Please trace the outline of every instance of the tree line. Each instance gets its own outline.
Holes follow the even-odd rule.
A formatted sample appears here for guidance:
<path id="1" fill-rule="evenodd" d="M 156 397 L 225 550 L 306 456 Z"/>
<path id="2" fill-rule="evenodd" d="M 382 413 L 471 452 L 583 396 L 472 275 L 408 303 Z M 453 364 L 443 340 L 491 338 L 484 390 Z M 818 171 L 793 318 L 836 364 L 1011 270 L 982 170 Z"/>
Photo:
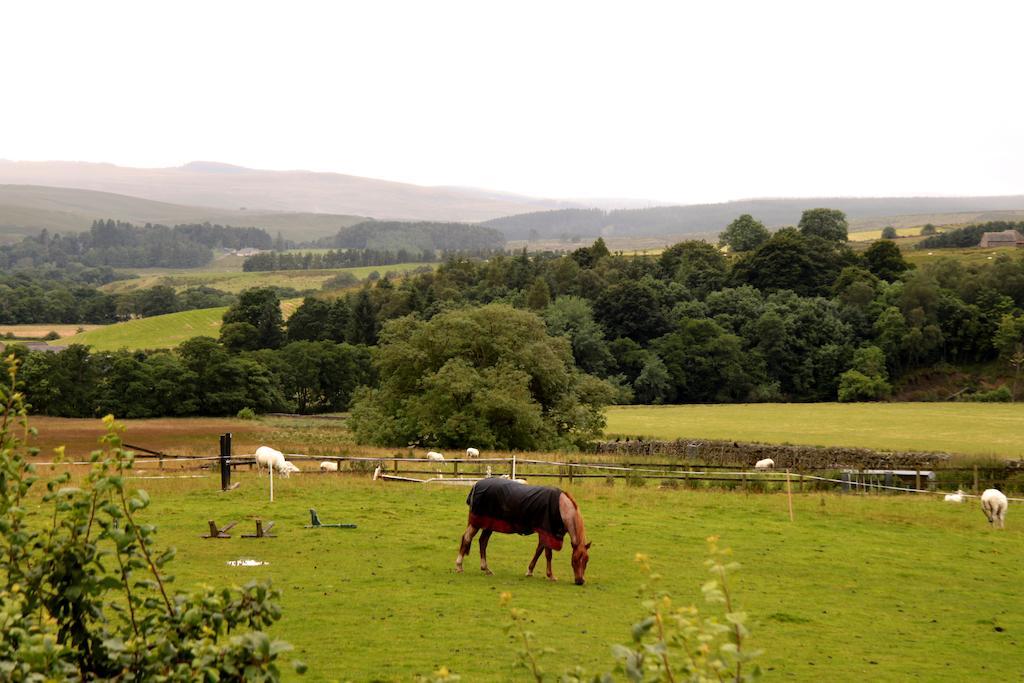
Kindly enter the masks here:
<path id="1" fill-rule="evenodd" d="M 199 267 L 208 264 L 213 258 L 212 250 L 216 248 L 234 249 L 247 248 L 269 249 L 274 242 L 269 234 L 258 228 L 239 228 L 206 223 L 169 226 L 148 223 L 142 226 L 110 219 L 94 221 L 87 232 L 61 235 L 42 230 L 38 236 L 24 238 L 15 244 L 0 246 L 0 269 L 29 269 L 45 267 L 65 268 L 76 265 L 84 267 Z"/>
<path id="2" fill-rule="evenodd" d="M 160 286 L 120 293 L 107 293 L 78 278 L 55 279 L 49 274 L 42 275 L 25 272 L 16 272 L 12 274 L 0 274 L 0 324 L 109 324 L 134 318 L 154 316 L 178 311 L 227 306 L 235 301 L 236 296 L 203 286 L 190 288 L 178 293 L 170 286 Z"/>
<path id="3" fill-rule="evenodd" d="M 312 270 L 370 266 L 380 266 L 414 262 L 434 262 L 463 257 L 470 258 L 488 258 L 492 256 L 507 253 L 502 249 L 464 249 L 439 252 L 433 249 L 422 251 L 401 248 L 396 251 L 371 249 L 334 249 L 324 252 L 291 252 L 271 251 L 263 252 L 246 257 L 243 263 L 243 271 L 248 272 L 290 270 Z"/>

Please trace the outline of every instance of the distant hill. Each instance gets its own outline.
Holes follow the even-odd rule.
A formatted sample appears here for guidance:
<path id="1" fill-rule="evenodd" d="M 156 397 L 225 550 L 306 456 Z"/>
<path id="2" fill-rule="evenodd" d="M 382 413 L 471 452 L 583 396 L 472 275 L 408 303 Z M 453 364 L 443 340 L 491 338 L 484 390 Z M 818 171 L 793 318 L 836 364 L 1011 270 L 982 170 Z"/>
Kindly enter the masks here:
<path id="1" fill-rule="evenodd" d="M 365 221 L 366 217 L 332 214 L 255 212 L 244 210 L 229 210 L 174 204 L 101 191 L 27 185 L 0 185 L 0 241 L 14 241 L 23 236 L 36 234 L 42 229 L 64 234 L 87 231 L 94 220 L 110 218 L 141 225 L 147 223 L 170 225 L 206 222 L 237 227 L 259 227 L 274 236 L 279 232 L 287 239 L 310 241 L 337 233 L 340 228 Z"/>
<path id="2" fill-rule="evenodd" d="M 74 188 L 113 193 L 177 204 L 254 212 L 320 213 L 358 215 L 391 220 L 478 221 L 530 211 L 579 206 L 575 203 L 541 199 L 493 191 L 456 187 L 429 187 L 334 173 L 256 170 L 214 162 L 193 162 L 180 167 L 148 169 L 85 162 L 20 162 L 0 160 L 0 183 Z"/>
<path id="3" fill-rule="evenodd" d="M 604 211 L 599 209 L 568 209 L 520 214 L 487 221 L 483 225 L 501 230 L 509 240 L 565 238 L 577 237 L 661 235 L 714 237 L 739 215 L 748 213 L 773 228 L 797 224 L 803 210 L 819 206 L 844 210 L 854 229 L 860 224 L 866 229 L 873 227 L 881 220 L 887 220 L 894 224 L 904 224 L 899 218 L 910 215 L 933 219 L 942 215 L 957 214 L 955 218 L 972 220 L 975 216 L 988 216 L 995 212 L 1012 212 L 1024 210 L 1024 196 L 929 198 L 832 198 L 744 200 L 715 204 L 672 206 Z M 919 224 L 937 220 L 922 220 Z"/>

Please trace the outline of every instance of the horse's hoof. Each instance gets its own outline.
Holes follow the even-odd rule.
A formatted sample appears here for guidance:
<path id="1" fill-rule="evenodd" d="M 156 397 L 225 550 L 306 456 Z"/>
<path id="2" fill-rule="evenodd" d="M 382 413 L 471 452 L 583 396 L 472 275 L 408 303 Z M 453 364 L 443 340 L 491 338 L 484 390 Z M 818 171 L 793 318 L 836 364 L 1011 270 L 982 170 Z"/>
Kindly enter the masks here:
<path id="1" fill-rule="evenodd" d="M 463 573 L 463 568 L 458 566 L 456 566 L 454 571 L 456 572 L 454 573 Z"/>
<path id="2" fill-rule="evenodd" d="M 525 574 L 526 577 L 531 577 L 533 576 L 533 572 L 531 571 L 527 571 Z"/>
<path id="3" fill-rule="evenodd" d="M 481 570 L 484 574 L 489 576 L 494 574 L 493 573 L 493 572 L 487 568 L 481 568 Z"/>
<path id="4" fill-rule="evenodd" d="M 555 576 L 551 575 L 552 576 L 547 576 L 547 580 L 551 581 L 552 582 L 556 582 L 557 580 L 557 578 Z"/>

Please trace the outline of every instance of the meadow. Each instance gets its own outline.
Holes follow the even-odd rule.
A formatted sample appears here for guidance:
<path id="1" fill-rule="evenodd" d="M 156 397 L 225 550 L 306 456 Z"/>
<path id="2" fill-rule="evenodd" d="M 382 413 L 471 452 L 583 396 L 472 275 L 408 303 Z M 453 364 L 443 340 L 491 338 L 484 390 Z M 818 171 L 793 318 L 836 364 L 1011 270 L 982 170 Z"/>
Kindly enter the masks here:
<path id="1" fill-rule="evenodd" d="M 591 674 L 613 669 L 612 643 L 630 643 L 630 626 L 642 617 L 636 552 L 647 554 L 675 603 L 718 613 L 701 599 L 707 536 L 718 535 L 743 566 L 733 579 L 734 600 L 749 614 L 750 646 L 766 651 L 758 660 L 769 679 L 874 680 L 961 680 L 980 677 L 1013 678 L 1023 674 L 1024 599 L 1019 592 L 1019 568 L 1024 560 L 1024 531 L 1012 503 L 1005 532 L 990 530 L 975 501 L 953 506 L 934 496 L 794 493 L 794 521 L 790 522 L 785 495 L 658 487 L 597 480 L 568 486 L 579 501 L 593 545 L 586 586 L 573 586 L 567 551 L 555 554 L 556 583 L 523 576 L 535 540 L 496 534 L 488 550 L 493 577 L 478 572 L 476 543 L 461 576 L 451 570 L 466 516 L 465 488 L 373 481 L 368 472 L 319 474 L 303 461 L 303 474 L 275 481 L 275 502 L 268 501 L 268 478 L 242 468 L 234 474 L 238 489 L 221 494 L 217 477 L 190 471 L 188 479 L 133 479 L 154 498 L 144 518 L 158 525 L 158 544 L 178 548 L 171 570 L 178 588 L 269 578 L 280 591 L 284 615 L 272 634 L 295 645 L 292 656 L 310 665 L 305 681 L 408 681 L 446 666 L 467 681 L 528 680 L 524 671 L 514 668 L 516 648 L 502 627 L 510 619 L 498 596 L 511 592 L 513 605 L 526 610 L 539 647 L 550 647 L 541 664 L 553 676 L 580 664 Z M 129 421 L 126 442 L 175 453 L 213 455 L 220 432 L 233 431 L 236 453 L 251 452 L 258 443 L 270 443 L 289 453 L 393 453 L 355 446 L 342 421 L 284 417 L 249 421 L 197 418 Z M 99 421 L 37 417 L 32 422 L 41 434 L 32 441 L 46 453 L 60 442 L 75 459 L 93 447 L 101 431 Z M 828 415 L 823 406 L 776 406 L 775 419 L 762 415 L 760 441 L 785 411 L 815 409 L 823 422 L 852 421 L 854 410 Z M 201 540 L 207 521 L 238 522 L 231 539 Z M 276 539 L 243 539 L 258 518 L 275 521 Z M 304 529 L 314 507 L 324 523 L 356 523 L 357 529 Z M 138 463 L 140 478 L 173 475 L 150 461 Z M 1015 407 L 917 404 L 906 408 L 1006 409 Z M 1013 430 L 1023 414 L 1004 411 L 1002 426 Z M 227 566 L 240 558 L 269 563 L 254 567 Z M 697 405 L 686 422 L 708 424 Z M 664 409 L 638 407 L 634 413 L 664 415 Z M 931 426 L 952 419 L 929 411 Z M 855 444 L 864 431 L 853 430 L 848 438 Z M 286 667 L 286 679 L 302 681 Z"/>
<path id="2" fill-rule="evenodd" d="M 104 325 L 84 324 L 71 324 L 55 323 L 47 324 L 41 323 L 37 324 L 0 325 L 0 336 L 11 335 L 15 338 L 22 339 L 40 339 L 51 332 L 55 332 L 62 338 L 77 335 L 80 330 L 89 331 L 102 328 Z"/>
<path id="3" fill-rule="evenodd" d="M 54 345 L 82 344 L 91 346 L 94 351 L 115 351 L 121 349 L 135 350 L 140 349 L 173 349 L 183 342 L 198 336 L 218 337 L 223 316 L 229 307 L 217 307 L 206 309 L 198 309 L 132 320 L 105 326 L 94 326 L 91 330 L 50 342 Z M 301 298 L 283 300 L 280 304 L 283 316 L 286 320 L 302 302 Z"/>
<path id="4" fill-rule="evenodd" d="M 903 403 L 733 404 L 644 406 L 612 406 L 607 411 L 606 437 L 639 436 L 660 439 L 698 438 L 829 446 L 854 446 L 885 450 L 934 451 L 981 455 L 996 455 L 1007 458 L 1024 458 L 1024 404 L 946 403 Z"/>
<path id="5" fill-rule="evenodd" d="M 1007 531 L 991 531 L 975 503 L 956 506 L 931 498 L 810 494 L 795 497 L 795 522 L 788 521 L 785 496 L 596 485 L 574 486 L 593 544 L 586 586 L 573 586 L 567 551 L 555 555 L 556 583 L 523 576 L 535 539 L 496 534 L 488 548 L 493 577 L 478 572 L 475 546 L 462 576 L 451 571 L 459 537 L 466 521 L 465 488 L 370 482 L 369 476 L 308 474 L 275 480 L 275 503 L 267 501 L 267 478 L 243 473 L 239 489 L 223 495 L 214 478 L 142 481 L 155 502 L 145 517 L 159 525 L 158 540 L 179 550 L 173 568 L 178 587 L 269 578 L 280 591 L 284 615 L 273 634 L 295 645 L 293 656 L 310 665 L 306 680 L 407 681 L 446 666 L 467 681 L 527 680 L 525 672 L 513 668 L 516 649 L 502 627 L 509 618 L 498 597 L 509 591 L 513 605 L 527 610 L 539 646 L 553 648 L 541 665 L 555 676 L 579 664 L 591 673 L 612 670 L 611 644 L 629 642 L 630 626 L 642 616 L 635 553 L 647 553 L 676 604 L 704 606 L 699 587 L 705 580 L 706 537 L 716 534 L 743 566 L 732 583 L 737 604 L 750 615 L 751 646 L 766 651 L 759 661 L 770 679 L 873 680 L 958 680 L 986 676 L 1008 679 L 1023 674 L 1019 642 L 1024 629 L 1024 600 L 1019 593 L 1019 568 L 1024 560 L 1024 535 L 1011 509 Z M 239 522 L 230 540 L 201 540 L 208 519 Z M 276 520 L 274 539 L 242 539 L 240 533 L 252 533 L 252 517 Z M 357 529 L 304 529 L 313 506 L 324 522 L 356 523 Z M 256 567 L 228 567 L 227 561 L 252 558 L 269 564 Z"/>
<path id="6" fill-rule="evenodd" d="M 110 293 L 120 293 L 150 288 L 158 285 L 169 286 L 179 292 L 190 287 L 207 286 L 225 292 L 237 294 L 248 288 L 276 286 L 302 290 L 318 290 L 328 280 L 342 273 L 350 273 L 359 280 L 366 279 L 373 271 L 383 275 L 388 272 L 405 273 L 425 265 L 434 267 L 438 264 L 414 263 L 401 263 L 384 266 L 366 266 L 336 269 L 242 272 L 239 267 L 235 270 L 208 269 L 198 270 L 157 270 L 153 272 L 139 271 L 140 278 L 115 281 L 101 288 Z"/>
<path id="7" fill-rule="evenodd" d="M 201 336 L 217 337 L 227 307 L 207 308 L 131 320 L 102 327 L 58 340 L 52 343 L 57 345 L 80 344 L 89 345 L 96 351 L 115 351 L 123 348 L 131 350 L 142 349 L 173 348 L 192 337 Z"/>

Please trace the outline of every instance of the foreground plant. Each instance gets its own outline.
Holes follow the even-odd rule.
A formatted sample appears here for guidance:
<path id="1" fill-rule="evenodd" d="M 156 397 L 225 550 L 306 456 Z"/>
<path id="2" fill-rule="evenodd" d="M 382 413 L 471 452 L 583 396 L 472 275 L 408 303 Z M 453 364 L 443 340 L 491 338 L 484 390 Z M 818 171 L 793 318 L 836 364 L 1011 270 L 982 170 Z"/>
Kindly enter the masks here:
<path id="1" fill-rule="evenodd" d="M 723 607 L 722 617 L 703 615 L 696 606 L 677 607 L 669 594 L 656 588 L 662 577 L 653 572 L 647 555 L 637 554 L 636 559 L 645 578 L 640 590 L 645 617 L 632 626 L 633 645 L 614 645 L 611 652 L 618 661 L 615 671 L 635 683 L 658 682 L 680 682 L 699 683 L 730 680 L 738 683 L 760 679 L 761 669 L 752 661 L 762 653 L 750 648 L 746 641 L 750 633 L 746 626 L 747 615 L 734 607 L 727 576 L 739 568 L 739 564 L 728 560 L 731 550 L 718 548 L 718 536 L 708 537 L 709 556 L 705 563 L 713 578 L 702 585 L 705 602 Z M 537 646 L 532 632 L 526 628 L 529 618 L 526 610 L 511 606 L 511 593 L 502 593 L 500 604 L 508 609 L 507 631 L 517 646 L 516 666 L 526 670 L 537 683 L 547 680 L 547 675 L 540 666 L 540 658 L 553 650 Z M 615 679 L 610 672 L 589 677 L 580 666 L 560 676 L 561 683 L 612 683 Z"/>
<path id="2" fill-rule="evenodd" d="M 724 612 L 721 617 L 704 615 L 696 606 L 676 606 L 669 594 L 656 588 L 661 576 L 652 571 L 648 557 L 639 553 L 636 558 L 646 579 L 640 590 L 646 596 L 642 603 L 647 615 L 632 628 L 633 646 L 615 645 L 612 650 L 619 662 L 617 670 L 625 673 L 630 681 L 687 681 L 696 682 L 731 680 L 736 682 L 757 680 L 761 675 L 760 667 L 750 662 L 762 653 L 751 649 L 745 644 L 750 631 L 746 628 L 747 615 L 734 606 L 727 577 L 741 566 L 728 560 L 731 550 L 718 548 L 718 536 L 708 537 L 709 556 L 705 563 L 713 578 L 702 585 L 705 602 L 723 606 Z"/>
<path id="3" fill-rule="evenodd" d="M 174 556 L 173 549 L 159 551 L 155 545 L 155 526 L 137 521 L 135 515 L 150 504 L 146 492 L 126 490 L 125 475 L 133 466 L 133 455 L 122 448 L 122 427 L 107 415 L 100 449 L 90 455 L 90 470 L 80 485 L 72 485 L 68 471 L 46 483 L 42 519 L 30 511 L 30 490 L 38 481 L 31 459 L 39 453 L 25 444 L 32 434 L 22 394 L 17 389 L 17 364 L 12 356 L 5 360 L 7 378 L 0 385 L 0 573 L 5 580 L 0 595 L 0 680 L 279 681 L 278 656 L 291 646 L 272 639 L 262 630 L 280 618 L 281 612 L 269 583 L 251 582 L 240 588 L 201 587 L 189 593 L 172 591 L 164 569 Z M 295 667 L 301 674 L 306 667 L 297 661 Z"/>

